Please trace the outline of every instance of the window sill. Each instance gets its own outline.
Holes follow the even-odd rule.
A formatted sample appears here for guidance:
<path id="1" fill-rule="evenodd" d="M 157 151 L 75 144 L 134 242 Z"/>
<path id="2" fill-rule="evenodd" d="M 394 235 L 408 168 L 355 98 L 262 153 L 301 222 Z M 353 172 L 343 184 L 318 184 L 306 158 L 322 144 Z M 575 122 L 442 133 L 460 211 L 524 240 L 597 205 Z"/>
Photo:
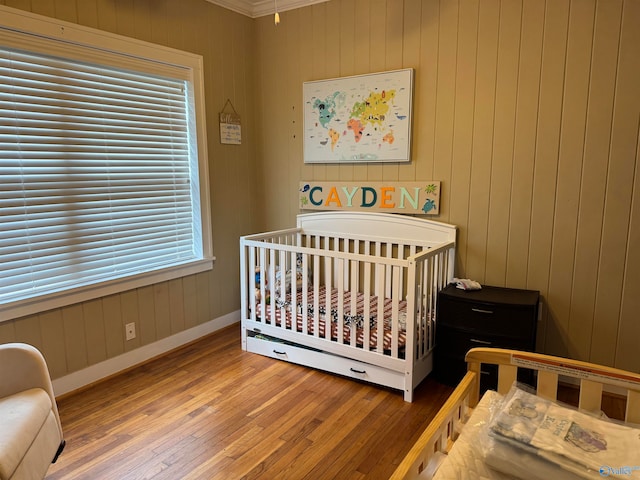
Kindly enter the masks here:
<path id="1" fill-rule="evenodd" d="M 155 271 L 103 282 L 96 284 L 80 287 L 62 292 L 58 292 L 29 299 L 14 302 L 0 306 L 0 323 L 10 320 L 98 298 L 103 297 L 146 286 L 211 270 L 215 261 L 215 256 L 207 259 L 200 260 Z"/>

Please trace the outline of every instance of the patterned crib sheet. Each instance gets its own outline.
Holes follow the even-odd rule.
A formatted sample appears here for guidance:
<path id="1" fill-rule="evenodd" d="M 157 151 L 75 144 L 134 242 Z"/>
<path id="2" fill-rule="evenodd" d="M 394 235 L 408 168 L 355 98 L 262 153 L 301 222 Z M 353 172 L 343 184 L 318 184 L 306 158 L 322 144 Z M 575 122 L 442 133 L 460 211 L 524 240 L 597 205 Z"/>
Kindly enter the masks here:
<path id="1" fill-rule="evenodd" d="M 314 310 L 314 289 L 310 288 L 307 292 L 298 291 L 296 298 L 295 307 L 296 328 L 298 332 L 304 332 L 304 310 L 307 310 L 307 332 L 313 335 L 315 331 L 314 318 L 318 318 L 319 337 L 326 338 L 327 322 L 331 324 L 331 340 L 338 341 L 339 297 L 339 291 L 335 288 L 331 290 L 331 308 L 327 315 L 327 292 L 325 286 L 320 286 L 318 297 L 318 315 Z M 343 340 L 345 344 L 351 343 L 352 334 L 356 334 L 356 343 L 358 347 L 363 347 L 367 323 L 369 330 L 369 349 L 376 349 L 379 336 L 378 327 L 378 296 L 369 296 L 369 316 L 365 319 L 365 307 L 366 299 L 364 294 L 359 292 L 355 294 L 355 311 L 351 304 L 352 292 L 346 290 L 343 294 Z M 383 332 L 381 336 L 384 350 L 390 350 L 392 345 L 392 326 L 391 322 L 393 303 L 392 299 L 384 298 L 382 302 L 383 316 Z M 281 327 L 283 314 L 285 315 L 286 328 L 292 328 L 292 317 L 293 303 L 290 294 L 284 298 L 275 298 L 275 324 Z M 403 348 L 406 343 L 406 301 L 402 300 L 399 304 L 398 347 Z M 271 305 L 266 305 L 264 319 L 265 323 L 271 323 Z M 257 317 L 263 318 L 261 302 L 257 302 Z M 302 303 L 306 295 L 306 304 Z"/>

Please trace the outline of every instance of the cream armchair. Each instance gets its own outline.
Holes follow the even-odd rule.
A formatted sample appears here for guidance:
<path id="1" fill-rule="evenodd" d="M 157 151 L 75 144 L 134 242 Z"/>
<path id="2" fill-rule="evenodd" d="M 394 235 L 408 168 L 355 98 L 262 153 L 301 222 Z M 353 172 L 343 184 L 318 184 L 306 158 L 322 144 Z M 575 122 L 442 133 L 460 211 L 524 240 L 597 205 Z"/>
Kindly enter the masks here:
<path id="1" fill-rule="evenodd" d="M 43 356 L 37 349 L 27 344 L 11 343 L 0 345 L 0 480 L 28 480 L 44 478 L 50 464 L 56 461 L 64 446 L 63 434 L 49 373 Z"/>

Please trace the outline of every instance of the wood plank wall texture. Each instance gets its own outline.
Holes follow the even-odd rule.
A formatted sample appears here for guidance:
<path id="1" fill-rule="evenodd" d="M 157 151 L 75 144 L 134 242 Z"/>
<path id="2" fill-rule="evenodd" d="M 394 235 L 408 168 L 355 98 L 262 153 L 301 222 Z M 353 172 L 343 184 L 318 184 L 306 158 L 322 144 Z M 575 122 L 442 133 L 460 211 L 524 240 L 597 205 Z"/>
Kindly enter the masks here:
<path id="1" fill-rule="evenodd" d="M 252 20 L 199 0 L 0 0 L 2 4 L 204 55 L 215 256 L 219 259 L 211 272 L 0 324 L 0 341 L 26 340 L 45 350 L 54 378 L 238 309 L 237 236 L 250 232 L 292 226 L 298 212 L 297 187 L 299 180 L 442 180 L 442 212 L 437 219 L 459 225 L 457 274 L 489 284 L 540 290 L 546 302 L 538 334 L 538 350 L 639 371 L 640 253 L 639 145 L 640 135 L 640 0 L 338 0 L 281 13 L 282 23 L 275 27 L 271 16 Z M 302 161 L 302 81 L 413 67 L 415 71 L 412 163 L 400 165 L 304 165 Z M 229 97 L 243 119 L 243 146 L 219 145 L 217 114 Z M 135 343 L 123 341 L 123 324 L 138 319 L 139 337 Z"/>

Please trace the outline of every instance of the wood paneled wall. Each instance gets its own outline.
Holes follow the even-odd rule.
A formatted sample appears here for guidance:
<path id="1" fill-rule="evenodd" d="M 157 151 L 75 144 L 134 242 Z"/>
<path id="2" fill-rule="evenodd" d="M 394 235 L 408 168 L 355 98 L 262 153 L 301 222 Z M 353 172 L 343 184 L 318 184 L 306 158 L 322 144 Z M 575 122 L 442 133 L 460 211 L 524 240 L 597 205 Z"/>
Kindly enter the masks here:
<path id="1" fill-rule="evenodd" d="M 57 378 L 235 311 L 239 308 L 239 267 L 238 236 L 256 231 L 253 221 L 255 209 L 253 168 L 255 153 L 254 112 L 254 20 L 200 0 L 0 0 L 0 4 L 67 21 L 199 54 L 204 58 L 212 222 L 215 263 L 212 271 L 166 282 L 11 321 L 0 323 L 0 342 L 25 341 L 43 350 L 53 377 Z M 219 144 L 218 115 L 229 98 L 242 119 L 242 146 Z M 124 324 L 136 321 L 138 337 L 130 341 L 124 340 Z"/>
<path id="2" fill-rule="evenodd" d="M 335 0 L 281 14 L 282 23 L 275 28 L 272 17 L 257 19 L 257 121 L 262 229 L 291 226 L 298 211 L 297 188 L 299 180 L 442 180 L 442 210 L 438 219 L 459 226 L 456 274 L 493 285 L 541 290 L 545 304 L 538 332 L 538 350 L 640 371 L 640 252 L 640 146 L 640 0 Z M 303 165 L 302 82 L 409 67 L 415 68 L 415 82 L 412 160 L 411 164 Z"/>

